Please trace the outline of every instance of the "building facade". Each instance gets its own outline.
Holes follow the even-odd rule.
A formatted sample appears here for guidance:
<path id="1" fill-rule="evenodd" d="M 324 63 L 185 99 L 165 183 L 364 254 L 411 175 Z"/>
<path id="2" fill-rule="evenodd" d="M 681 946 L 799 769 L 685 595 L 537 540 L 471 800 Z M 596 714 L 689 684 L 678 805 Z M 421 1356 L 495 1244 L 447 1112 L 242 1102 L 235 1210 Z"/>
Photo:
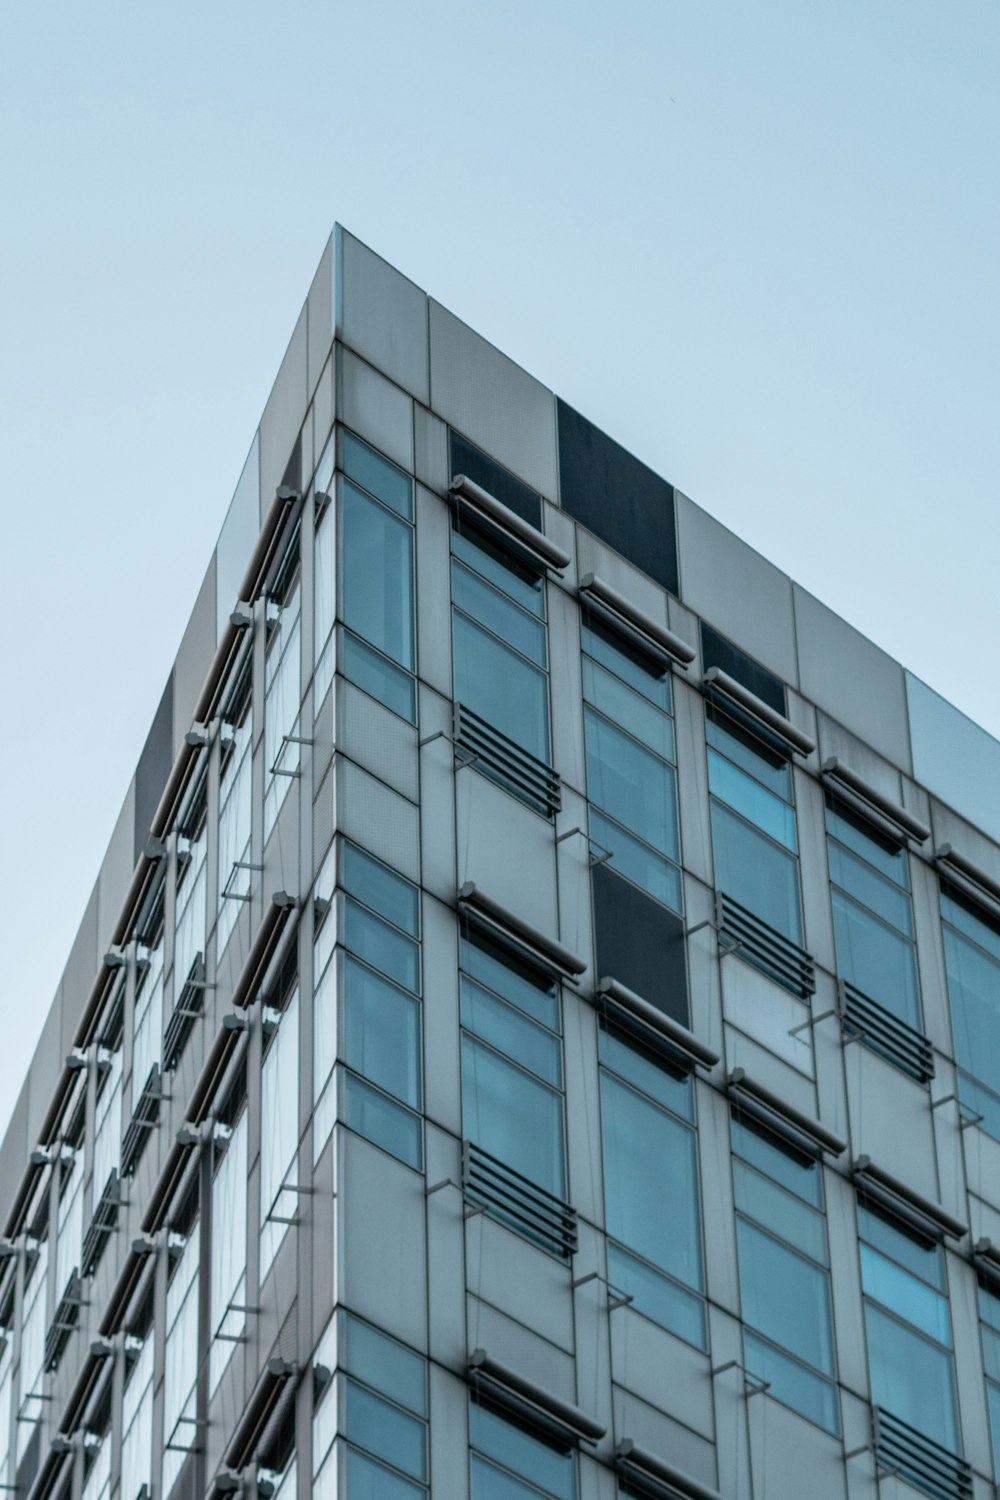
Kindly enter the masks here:
<path id="1" fill-rule="evenodd" d="M 802 1499 L 995 1496 L 1000 1450 L 1000 745 L 351 236 L 338 228 L 327 246 L 261 422 L 0 1154 L 0 1490 L 27 1500 L 164 1500 L 231 1493 L 378 1500 Z"/>

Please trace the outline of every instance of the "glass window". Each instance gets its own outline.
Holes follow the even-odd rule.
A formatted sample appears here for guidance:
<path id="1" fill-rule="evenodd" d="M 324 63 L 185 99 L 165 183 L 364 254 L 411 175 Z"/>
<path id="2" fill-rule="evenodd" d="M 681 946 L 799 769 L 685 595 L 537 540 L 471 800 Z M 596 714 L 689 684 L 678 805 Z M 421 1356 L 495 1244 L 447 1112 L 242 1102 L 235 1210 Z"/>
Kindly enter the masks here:
<path id="1" fill-rule="evenodd" d="M 214 1152 L 216 1160 L 212 1191 L 212 1234 L 210 1291 L 211 1307 L 210 1396 L 214 1392 L 245 1327 L 247 1237 L 247 1110 L 242 1108 L 235 1126 L 217 1125 Z"/>
<path id="2" fill-rule="evenodd" d="M 317 876 L 314 899 L 315 921 L 313 955 L 313 1086 L 314 1108 L 313 1131 L 313 1165 L 317 1162 L 332 1131 L 334 1119 L 333 1075 L 336 1058 L 335 969 L 333 962 L 335 943 L 335 922 L 332 911 L 335 882 L 335 853 L 332 845 Z"/>
<path id="3" fill-rule="evenodd" d="M 350 681 L 411 721 L 415 720 L 413 594 L 412 486 L 409 479 L 370 450 L 364 450 L 371 456 L 366 469 L 381 466 L 398 476 L 398 481 L 366 491 L 345 479 L 339 489 L 340 530 L 339 593 L 341 616 L 347 628 L 343 644 L 341 668 Z M 402 488 L 406 488 L 406 504 L 402 504 Z"/>
<path id="4" fill-rule="evenodd" d="M 370 494 L 408 521 L 413 519 L 412 483 L 409 476 L 346 429 L 343 434 L 343 464 L 345 474 Z"/>
<path id="5" fill-rule="evenodd" d="M 218 883 L 216 948 L 220 956 L 237 919 L 241 902 L 249 899 L 252 813 L 252 656 L 248 652 L 234 690 L 223 714 L 220 748 Z"/>
<path id="6" fill-rule="evenodd" d="M 56 1299 L 62 1298 L 73 1274 L 79 1271 L 83 1226 L 83 1149 L 72 1149 L 71 1159 L 64 1162 L 61 1168 L 62 1179 L 58 1207 L 56 1269 Z"/>
<path id="7" fill-rule="evenodd" d="M 734 1186 L 746 1368 L 749 1375 L 767 1383 L 770 1395 L 836 1435 L 839 1430 L 826 1232 L 820 1164 L 787 1150 L 770 1137 L 734 1117 L 732 1133 Z"/>
<path id="8" fill-rule="evenodd" d="M 544 588 L 543 581 L 473 530 L 460 531 L 458 519 L 452 533 L 452 579 L 454 696 L 457 701 L 530 755 L 547 764 L 550 757 L 548 710 L 547 641 L 544 619 Z M 534 805 L 526 790 L 483 750 L 474 763 L 476 768 Z"/>
<path id="9" fill-rule="evenodd" d="M 980 1326 L 990 1423 L 995 1478 L 1000 1475 L 1000 1295 L 993 1287 L 980 1283 L 978 1291 L 979 1298 Z"/>
<path id="10" fill-rule="evenodd" d="M 187 811 L 180 826 L 177 849 L 177 866 L 175 900 L 175 932 L 173 978 L 173 993 L 175 1006 L 189 981 L 198 977 L 198 968 L 204 961 L 207 913 L 207 775 L 203 775 L 192 793 Z"/>
<path id="11" fill-rule="evenodd" d="M 299 539 L 297 533 L 290 547 L 273 590 L 268 596 L 265 656 L 264 753 L 265 792 L 264 797 L 264 839 L 269 836 L 292 781 L 299 771 L 300 757 L 301 650 L 300 646 L 301 596 L 298 562 Z"/>
<path id="12" fill-rule="evenodd" d="M 153 1068 L 159 1065 L 162 1057 L 164 956 L 163 893 L 162 887 L 155 900 L 138 949 L 134 1017 L 133 1060 L 131 1109 L 134 1113 Z"/>
<path id="13" fill-rule="evenodd" d="M 348 1495 L 376 1500 L 420 1500 L 427 1495 L 428 1469 L 426 1366 L 422 1358 L 379 1331 L 344 1312 L 338 1317 L 339 1359 L 332 1327 L 317 1350 L 317 1368 L 327 1373 L 340 1364 L 336 1381 L 325 1379 L 317 1387 L 313 1421 L 313 1494 L 325 1497 L 337 1493 L 333 1477 L 333 1444 L 337 1426 L 333 1392 L 339 1389 L 341 1418 L 340 1429 L 346 1450 L 344 1458 Z"/>
<path id="14" fill-rule="evenodd" d="M 944 1257 L 940 1246 L 915 1236 L 868 1205 L 859 1202 L 858 1228 L 861 1239 L 861 1262 L 872 1400 L 952 1453 L 958 1451 L 950 1324 L 944 1277 Z"/>
<path id="15" fill-rule="evenodd" d="M 548 1443 L 512 1422 L 488 1406 L 473 1401 L 469 1412 L 471 1484 L 471 1500 L 535 1500 L 541 1495 L 557 1500 L 576 1500 L 577 1490 L 575 1453 L 571 1449 Z"/>
<path id="16" fill-rule="evenodd" d="M 120 1042 L 111 1052 L 100 1070 L 95 1108 L 93 1167 L 93 1204 L 95 1208 L 113 1173 L 119 1169 L 122 1128 L 122 1089 L 123 1060 Z"/>
<path id="17" fill-rule="evenodd" d="M 295 1218 L 299 1200 L 293 1190 L 297 1183 L 295 1163 L 299 1137 L 299 1036 L 298 1013 L 299 991 L 297 981 L 286 995 L 277 1026 L 263 1058 L 261 1088 L 260 1248 L 260 1284 L 264 1282 L 291 1221 Z"/>
<path id="18" fill-rule="evenodd" d="M 11 1473 L 9 1444 L 12 1410 L 12 1340 L 6 1339 L 0 1353 L 0 1486 L 4 1486 L 4 1491 L 11 1486 Z"/>
<path id="19" fill-rule="evenodd" d="M 557 988 L 554 984 L 513 963 L 474 934 L 464 934 L 461 943 L 461 982 L 463 1128 L 465 1136 L 488 1154 L 558 1198 L 565 1197 L 561 1037 Z"/>
<path id="20" fill-rule="evenodd" d="M 690 1081 L 680 1081 L 611 1032 L 602 1029 L 600 1040 L 602 1066 L 600 1082 L 606 1228 L 608 1236 L 608 1277 L 615 1290 L 632 1297 L 632 1307 L 698 1347 L 706 1347 L 699 1195 L 694 1131 L 691 1127 Z M 672 1109 L 679 1104 L 680 1117 Z"/>
<path id="21" fill-rule="evenodd" d="M 200 1261 L 200 1227 L 196 1218 L 174 1258 L 167 1288 L 164 1381 L 164 1421 L 163 1494 L 168 1495 L 181 1470 L 186 1456 L 196 1445 L 198 1435 L 197 1420 L 197 1377 L 199 1365 L 199 1340 L 198 1297 Z"/>
<path id="22" fill-rule="evenodd" d="M 339 1035 L 339 1055 L 347 1070 L 342 1085 L 343 1119 L 348 1126 L 408 1164 L 419 1167 L 421 1158 L 421 1127 L 417 1113 L 421 1106 L 421 1046 L 419 893 L 416 887 L 358 847 L 343 840 L 340 846 L 342 951 L 335 966 L 341 999 L 339 1021 L 334 1023 L 330 1010 L 329 978 L 324 979 L 324 1046 L 329 1046 L 334 1034 Z M 325 950 L 334 933 L 325 923 L 316 940 Z M 324 1060 L 328 1077 L 333 1062 Z"/>
<path id="23" fill-rule="evenodd" d="M 786 761 L 772 748 L 732 720 L 710 707 L 706 721 L 712 830 L 716 887 L 796 945 L 802 945 L 802 927 L 791 773 Z"/>
<path id="24" fill-rule="evenodd" d="M 845 980 L 908 1025 L 919 1029 L 921 1022 L 915 950 L 913 942 L 913 921 L 906 851 L 879 838 L 828 801 L 826 818 L 838 969 Z"/>
<path id="25" fill-rule="evenodd" d="M 25 1268 L 25 1288 L 23 1293 L 20 1356 L 20 1384 L 18 1418 L 16 1425 L 16 1460 L 19 1464 L 32 1436 L 34 1425 L 41 1419 L 43 1408 L 43 1369 L 46 1321 L 46 1296 L 49 1260 L 49 1246 L 44 1234 L 36 1231 L 33 1247 L 29 1251 Z"/>
<path id="26" fill-rule="evenodd" d="M 966 1114 L 975 1118 L 983 1130 L 1000 1140 L 1000 929 L 995 928 L 944 888 L 941 895 L 945 956 L 956 1060 L 959 1066 L 959 1094 Z"/>
<path id="27" fill-rule="evenodd" d="M 136 1500 L 143 1485 L 151 1488 L 154 1351 L 154 1343 L 151 1330 L 141 1343 L 133 1338 L 127 1347 L 126 1374 L 122 1405 L 122 1423 L 121 1500 Z"/>

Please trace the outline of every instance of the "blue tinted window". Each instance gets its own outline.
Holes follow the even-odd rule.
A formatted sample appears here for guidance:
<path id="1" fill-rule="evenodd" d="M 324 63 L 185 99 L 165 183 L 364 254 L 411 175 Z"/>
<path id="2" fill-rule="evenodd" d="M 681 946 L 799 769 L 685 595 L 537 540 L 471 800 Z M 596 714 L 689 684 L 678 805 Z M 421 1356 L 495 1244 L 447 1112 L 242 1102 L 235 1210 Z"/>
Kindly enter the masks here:
<path id="1" fill-rule="evenodd" d="M 419 936 L 419 893 L 414 886 L 355 845 L 345 841 L 343 845 L 343 882 L 345 889 L 359 900 L 414 937 Z"/>
<path id="2" fill-rule="evenodd" d="M 407 520 L 413 519 L 412 482 L 407 475 L 351 433 L 345 431 L 343 435 L 343 452 L 344 472 L 353 480 Z"/>
<path id="3" fill-rule="evenodd" d="M 488 1408 L 474 1402 L 469 1411 L 470 1446 L 473 1450 L 472 1473 L 472 1500 L 505 1500 L 509 1496 L 537 1496 L 539 1491 L 558 1500 L 576 1500 L 576 1471 L 575 1456 L 571 1450 L 551 1446 Z M 492 1465 L 481 1462 L 483 1458 L 493 1460 L 503 1473 Z M 517 1479 L 528 1480 L 530 1489 L 518 1484 Z"/>

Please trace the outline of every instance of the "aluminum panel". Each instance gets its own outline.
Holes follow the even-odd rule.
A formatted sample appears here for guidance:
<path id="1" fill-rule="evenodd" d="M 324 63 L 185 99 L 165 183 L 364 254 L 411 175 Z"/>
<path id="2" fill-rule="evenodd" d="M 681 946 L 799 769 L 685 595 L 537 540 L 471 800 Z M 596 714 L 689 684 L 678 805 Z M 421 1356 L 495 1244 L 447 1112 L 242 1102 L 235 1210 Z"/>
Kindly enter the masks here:
<path id="1" fill-rule="evenodd" d="M 724 1019 L 766 1049 L 785 1064 L 811 1079 L 813 1073 L 811 1032 L 804 1024 L 810 1019 L 810 1007 L 798 1000 L 734 954 L 723 956 L 721 964 Z M 735 1066 L 732 1052 L 727 1052 L 727 1065 Z M 802 1091 L 785 1078 L 783 1086 Z M 760 1081 L 774 1087 L 766 1078 L 760 1076 Z M 747 1064 L 747 1071 L 755 1077 L 754 1069 Z"/>
<path id="2" fill-rule="evenodd" d="M 801 691 L 884 757 L 909 773 L 911 766 L 907 717 L 902 668 L 877 646 L 798 585 L 793 586 Z"/>
<path id="3" fill-rule="evenodd" d="M 334 327 L 333 303 L 334 293 L 334 238 L 332 234 L 325 246 L 312 282 L 307 299 L 308 348 L 307 369 L 307 382 L 309 394 L 314 391 L 331 347 Z"/>
<path id="4" fill-rule="evenodd" d="M 216 605 L 215 582 L 216 566 L 214 556 L 209 565 L 179 647 L 173 671 L 174 698 L 172 761 L 180 749 L 185 735 L 190 729 L 197 700 L 215 652 L 216 642 Z"/>
<path id="5" fill-rule="evenodd" d="M 845 1072 L 851 1124 L 851 1150 L 854 1156 L 868 1155 L 880 1166 L 930 1200 L 940 1201 L 940 1193 L 935 1155 L 933 1117 L 927 1088 L 911 1079 L 859 1042 L 848 1045 L 845 1057 Z"/>
<path id="6" fill-rule="evenodd" d="M 430 326 L 431 406 L 436 413 L 548 499 L 555 501 L 558 495 L 555 402 L 551 392 L 438 303 L 430 301 Z"/>
<path id="7" fill-rule="evenodd" d="M 231 613 L 236 608 L 238 592 L 260 531 L 261 521 L 261 499 L 259 462 L 260 430 L 255 435 L 223 524 L 216 549 L 216 643 L 221 638 Z"/>
<path id="8" fill-rule="evenodd" d="M 906 692 L 913 753 L 913 772 L 917 779 L 950 806 L 981 828 L 993 839 L 1000 840 L 1000 806 L 996 790 L 1000 782 L 1000 742 L 912 674 L 905 672 Z"/>
<path id="9" fill-rule="evenodd" d="M 135 789 L 134 781 L 129 787 L 104 856 L 98 878 L 97 946 L 100 954 L 107 950 L 135 867 L 134 855 Z"/>
<path id="10" fill-rule="evenodd" d="M 456 873 L 454 748 L 451 742 L 451 704 L 421 684 L 420 689 L 420 721 L 422 726 L 420 823 L 421 831 L 423 877 L 425 888 L 440 900 L 451 905 L 460 882 Z"/>
<path id="11" fill-rule="evenodd" d="M 415 803 L 419 794 L 419 773 L 416 729 L 345 679 L 337 678 L 336 683 L 337 698 L 336 713 L 338 750 Z"/>
<path id="12" fill-rule="evenodd" d="M 260 423 L 260 502 L 258 526 L 262 523 L 273 500 L 276 488 L 282 483 L 308 405 L 307 354 L 307 307 L 303 306 L 262 415 Z M 248 553 L 243 562 L 245 568 Z"/>
<path id="13" fill-rule="evenodd" d="M 676 500 L 683 602 L 791 686 L 798 686 L 791 580 L 771 563 L 679 491 Z"/>
<path id="14" fill-rule="evenodd" d="M 582 674 L 580 642 L 580 614 L 575 602 L 560 589 L 551 587 L 548 591 L 550 686 L 552 725 L 553 764 L 566 786 L 586 796 L 585 752 L 582 707 Z M 569 827 L 563 816 L 559 824 Z"/>
<path id="15" fill-rule="evenodd" d="M 458 865 L 457 880 L 459 888 L 470 880 L 496 901 L 537 929 L 558 939 L 558 923 L 553 824 L 533 812 L 470 767 L 456 772 L 455 787 Z"/>
<path id="16" fill-rule="evenodd" d="M 591 572 L 607 583 L 632 604 L 660 624 L 667 625 L 667 610 L 668 596 L 665 590 L 638 568 L 582 527 L 578 527 L 576 535 L 577 569 L 580 578 Z"/>
<path id="17" fill-rule="evenodd" d="M 427 297 L 422 290 L 338 225 L 336 232 L 336 278 L 335 319 L 337 335 L 349 346 L 427 406 L 429 401 Z"/>
<path id="18" fill-rule="evenodd" d="M 461 1151 L 458 1139 L 428 1123 L 425 1130 L 426 1176 L 429 1189 L 447 1183 L 427 1197 L 429 1352 L 430 1358 L 452 1369 L 462 1369 L 468 1357 L 465 1282 L 465 1237 L 460 1184 L 461 1170 Z"/>
<path id="19" fill-rule="evenodd" d="M 414 405 L 414 417 L 415 473 L 417 480 L 439 495 L 446 494 L 450 482 L 448 430 L 447 425 L 422 405 Z"/>
<path id="20" fill-rule="evenodd" d="M 615 1310 L 611 1317 L 611 1353 L 612 1375 L 615 1384 L 633 1393 L 708 1440 L 713 1441 L 715 1431 L 709 1357 L 676 1338 L 665 1330 L 625 1306 Z"/>
<path id="21" fill-rule="evenodd" d="M 411 397 L 347 349 L 338 345 L 338 409 L 341 421 L 351 430 L 410 474 L 414 468 L 413 402 Z"/>
<path id="22" fill-rule="evenodd" d="M 466 1265 L 467 1287 L 472 1297 L 488 1301 L 493 1308 L 572 1357 L 575 1348 L 571 1264 L 557 1259 L 531 1244 L 521 1236 L 481 1212 L 466 1219 Z M 490 1347 L 481 1337 L 474 1342 Z"/>
<path id="23" fill-rule="evenodd" d="M 458 979 L 457 926 L 452 909 L 425 894 L 423 905 L 423 952 L 425 1111 L 427 1116 L 456 1138 L 461 1136 L 462 1122 Z M 453 1171 L 434 1173 L 428 1165 L 428 1180 L 436 1181 L 445 1174 L 459 1180 L 460 1168 L 456 1163 Z"/>
<path id="24" fill-rule="evenodd" d="M 573 1403 L 577 1402 L 574 1361 L 572 1356 L 495 1307 L 470 1294 L 467 1299 L 467 1315 L 469 1354 L 477 1347 L 485 1348 L 498 1361 L 523 1374 L 561 1399 Z"/>
<path id="25" fill-rule="evenodd" d="M 846 1500 L 846 1479 L 841 1442 L 764 1393 L 747 1400 L 747 1422 L 754 1495 L 766 1496 L 768 1500 L 803 1500 L 803 1460 L 807 1454 L 809 1500 Z"/>
<path id="26" fill-rule="evenodd" d="M 415 882 L 420 883 L 419 810 L 386 785 L 344 757 L 338 755 L 335 764 L 335 790 L 334 827 Z"/>
<path id="27" fill-rule="evenodd" d="M 665 1460 L 711 1489 L 717 1488 L 717 1470 L 714 1444 L 689 1428 L 667 1416 L 632 1393 L 616 1386 L 613 1390 L 614 1434 L 616 1443 L 628 1437 L 639 1447 Z"/>
<path id="28" fill-rule="evenodd" d="M 427 1352 L 426 1247 L 425 1243 L 424 1178 L 345 1129 L 338 1130 L 339 1173 L 338 1219 L 343 1237 L 343 1257 L 340 1269 L 341 1300 L 355 1312 L 418 1350 Z"/>

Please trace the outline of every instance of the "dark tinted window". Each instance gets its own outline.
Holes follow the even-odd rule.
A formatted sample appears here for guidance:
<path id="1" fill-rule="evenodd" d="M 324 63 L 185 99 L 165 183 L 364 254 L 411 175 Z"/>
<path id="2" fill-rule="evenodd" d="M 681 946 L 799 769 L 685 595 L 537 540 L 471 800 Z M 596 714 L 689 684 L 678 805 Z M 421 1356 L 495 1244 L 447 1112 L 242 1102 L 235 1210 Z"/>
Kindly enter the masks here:
<path id="1" fill-rule="evenodd" d="M 719 668 L 747 688 L 763 701 L 782 715 L 787 713 L 784 683 L 710 627 L 703 623 L 701 627 L 703 662 L 705 671 L 714 666 Z"/>
<path id="2" fill-rule="evenodd" d="M 682 920 L 604 865 L 596 865 L 592 871 L 598 978 L 612 977 L 684 1026 L 690 1025 Z"/>
<path id="3" fill-rule="evenodd" d="M 541 501 L 539 495 L 491 458 L 456 433 L 450 432 L 452 478 L 463 474 L 537 529 L 541 529 Z"/>
<path id="4" fill-rule="evenodd" d="M 558 401 L 558 419 L 561 508 L 675 595 L 679 593 L 673 487 L 562 401 Z"/>

